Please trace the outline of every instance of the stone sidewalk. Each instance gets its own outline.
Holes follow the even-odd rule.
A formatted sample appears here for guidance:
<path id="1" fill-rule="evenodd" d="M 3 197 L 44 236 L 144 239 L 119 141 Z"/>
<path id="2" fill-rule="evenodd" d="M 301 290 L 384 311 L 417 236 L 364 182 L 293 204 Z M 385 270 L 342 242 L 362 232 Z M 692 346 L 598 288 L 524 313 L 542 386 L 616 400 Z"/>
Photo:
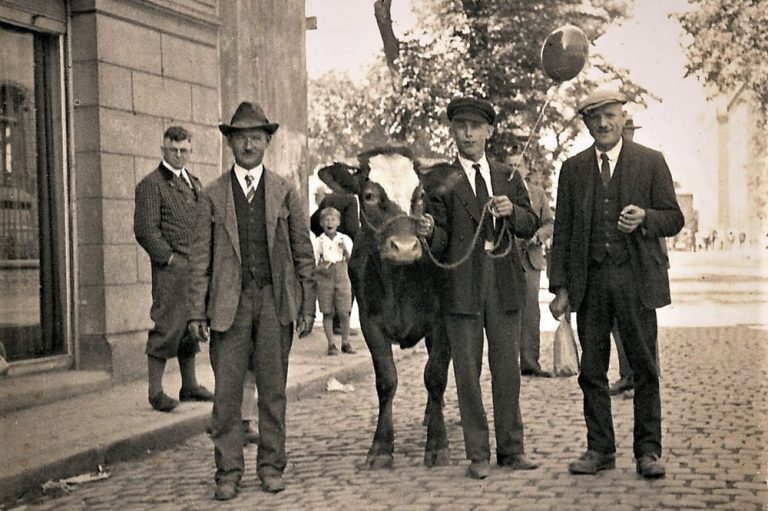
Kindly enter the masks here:
<path id="1" fill-rule="evenodd" d="M 122 385 L 113 386 L 67 398 L 51 401 L 40 395 L 42 405 L 13 411 L 0 417 L 2 444 L 0 451 L 0 503 L 16 497 L 25 491 L 34 490 L 45 482 L 88 472 L 98 471 L 99 467 L 155 450 L 176 445 L 191 436 L 202 433 L 210 420 L 211 403 L 182 403 L 171 414 L 153 411 L 147 401 L 147 385 L 143 379 Z M 310 336 L 304 339 L 295 339 L 290 360 L 288 382 L 288 400 L 294 401 L 324 392 L 327 381 L 332 377 L 347 383 L 373 371 L 370 358 L 361 335 L 350 337 L 357 354 L 327 357 L 322 327 L 318 322 Z M 205 345 L 197 359 L 199 381 L 210 389 L 215 388 Z M 176 361 L 168 364 L 164 381 L 166 393 L 176 397 L 180 384 Z M 410 353 L 393 347 L 397 359 Z M 61 389 L 45 388 L 39 392 L 56 393 Z"/>

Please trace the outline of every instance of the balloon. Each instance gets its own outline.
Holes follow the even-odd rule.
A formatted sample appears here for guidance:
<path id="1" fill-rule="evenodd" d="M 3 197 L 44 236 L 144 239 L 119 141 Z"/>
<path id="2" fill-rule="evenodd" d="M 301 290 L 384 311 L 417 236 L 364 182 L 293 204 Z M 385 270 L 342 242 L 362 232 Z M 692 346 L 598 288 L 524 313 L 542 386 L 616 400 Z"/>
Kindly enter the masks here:
<path id="1" fill-rule="evenodd" d="M 541 65 L 546 75 L 556 81 L 560 82 L 570 80 L 579 74 L 587 61 L 589 51 L 587 38 L 581 29 L 572 25 L 564 25 L 554 30 L 546 39 L 541 50 Z"/>

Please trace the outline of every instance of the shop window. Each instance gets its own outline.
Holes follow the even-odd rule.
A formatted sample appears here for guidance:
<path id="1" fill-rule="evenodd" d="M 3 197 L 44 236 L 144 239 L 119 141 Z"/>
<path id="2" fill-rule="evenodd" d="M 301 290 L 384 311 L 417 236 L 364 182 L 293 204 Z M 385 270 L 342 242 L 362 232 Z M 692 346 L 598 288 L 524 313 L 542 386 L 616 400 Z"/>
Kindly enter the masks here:
<path id="1" fill-rule="evenodd" d="M 64 164 L 62 108 L 61 35 L 38 32 L 0 23 L 0 113 L 0 340 L 10 362 L 66 354 L 67 349 L 62 302 L 62 284 L 63 216 L 62 212 Z"/>

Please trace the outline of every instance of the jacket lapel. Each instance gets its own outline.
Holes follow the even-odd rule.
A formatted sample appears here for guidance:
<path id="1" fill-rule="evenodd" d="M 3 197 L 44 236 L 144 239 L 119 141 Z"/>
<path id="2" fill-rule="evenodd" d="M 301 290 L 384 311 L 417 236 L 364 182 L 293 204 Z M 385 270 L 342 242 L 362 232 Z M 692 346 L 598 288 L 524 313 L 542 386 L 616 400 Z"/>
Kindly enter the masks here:
<path id="1" fill-rule="evenodd" d="M 624 140 L 622 149 L 617 162 L 615 173 L 621 171 L 620 187 L 619 194 L 620 206 L 622 207 L 627 204 L 636 203 L 632 196 L 634 191 L 638 189 L 639 177 L 634 169 L 639 168 L 633 164 L 634 156 L 634 151 L 631 142 Z"/>
<path id="2" fill-rule="evenodd" d="M 584 227 L 587 238 L 589 239 L 593 207 L 595 179 L 595 170 L 597 167 L 597 161 L 594 144 L 588 151 L 581 170 L 583 184 L 585 188 L 583 211 Z"/>
<path id="3" fill-rule="evenodd" d="M 268 248 L 271 254 L 275 238 L 277 221 L 287 190 L 282 180 L 278 179 L 265 166 L 262 178 L 264 180 L 265 192 L 265 219 Z"/>
<path id="4" fill-rule="evenodd" d="M 477 224 L 479 224 L 482 213 L 480 206 L 478 205 L 476 196 L 470 184 L 466 173 L 460 164 L 457 159 L 454 163 L 455 170 L 460 173 L 462 179 L 458 180 L 458 184 L 455 189 L 455 193 L 457 197 Z"/>
<path id="5" fill-rule="evenodd" d="M 214 218 L 214 223 L 222 223 L 231 243 L 238 260 L 242 261 L 241 257 L 237 224 L 237 218 L 232 189 L 233 167 L 230 171 L 218 178 L 210 188 L 209 197 L 214 206 L 214 215 L 221 214 L 221 218 Z"/>

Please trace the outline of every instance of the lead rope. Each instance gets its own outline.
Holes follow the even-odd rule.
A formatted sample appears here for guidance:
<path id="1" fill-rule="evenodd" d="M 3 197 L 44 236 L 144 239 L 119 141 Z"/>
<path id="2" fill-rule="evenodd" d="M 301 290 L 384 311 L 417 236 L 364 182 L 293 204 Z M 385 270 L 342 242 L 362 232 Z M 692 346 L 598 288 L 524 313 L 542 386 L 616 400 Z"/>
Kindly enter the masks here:
<path id="1" fill-rule="evenodd" d="M 426 239 L 420 238 L 421 243 L 424 250 L 435 265 L 442 269 L 452 270 L 464 264 L 471 256 L 480 234 L 485 217 L 489 212 L 492 205 L 492 199 L 490 199 L 483 208 L 479 224 L 473 236 L 472 242 L 466 254 L 456 261 L 452 263 L 442 263 L 435 258 L 425 240 Z M 488 257 L 493 258 L 500 258 L 509 254 L 514 244 L 514 239 L 511 233 L 508 225 L 506 219 L 504 219 L 500 234 L 494 243 L 490 251 L 488 251 Z M 504 250 L 500 253 L 493 252 L 502 245 L 501 244 L 505 237 L 508 238 L 508 243 Z"/>

